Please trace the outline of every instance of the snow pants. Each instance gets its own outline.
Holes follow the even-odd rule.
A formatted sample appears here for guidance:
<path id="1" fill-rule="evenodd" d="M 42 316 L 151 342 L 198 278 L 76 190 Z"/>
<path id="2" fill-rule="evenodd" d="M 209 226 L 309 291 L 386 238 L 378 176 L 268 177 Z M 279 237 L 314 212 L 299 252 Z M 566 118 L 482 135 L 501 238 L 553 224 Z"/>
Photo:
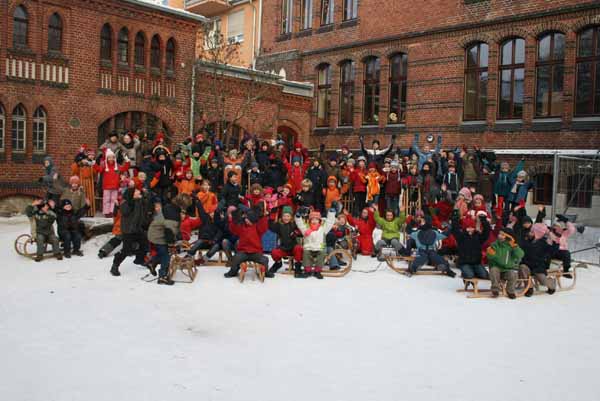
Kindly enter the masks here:
<path id="1" fill-rule="evenodd" d="M 413 262 L 409 266 L 410 271 L 413 273 L 417 272 L 418 269 L 427 264 L 434 266 L 439 270 L 446 271 L 450 269 L 448 262 L 434 250 L 419 250 Z"/>
<path id="2" fill-rule="evenodd" d="M 475 265 L 473 264 L 462 264 L 457 267 L 461 270 L 463 279 L 471 279 L 475 278 L 482 279 L 489 279 L 489 275 L 485 267 L 480 264 Z"/>
<path id="3" fill-rule="evenodd" d="M 506 289 L 508 294 L 515 294 L 515 286 L 517 281 L 518 275 L 517 270 L 513 270 L 503 271 L 496 267 L 491 267 L 490 270 L 491 290 L 500 292 L 501 288 L 500 284 L 501 280 L 505 280 L 507 283 Z"/>
<path id="4" fill-rule="evenodd" d="M 50 233 L 49 235 L 37 233 L 36 236 L 36 245 L 37 243 L 36 255 L 40 257 L 44 255 L 47 243 L 51 243 L 53 254 L 58 256 L 60 253 L 59 241 L 54 233 Z"/>
<path id="5" fill-rule="evenodd" d="M 265 266 L 265 268 L 268 267 L 268 258 L 261 253 L 250 253 L 238 252 L 231 258 L 231 268 L 229 273 L 233 275 L 238 273 L 240 269 L 240 264 L 244 262 L 251 261 Z"/>
<path id="6" fill-rule="evenodd" d="M 526 279 L 531 276 L 537 284 L 542 285 L 552 290 L 556 290 L 556 281 L 550 278 L 544 273 L 537 273 L 531 274 L 530 268 L 524 264 L 520 264 L 518 274 L 519 279 Z"/>
<path id="7" fill-rule="evenodd" d="M 103 192 L 103 196 L 102 201 L 103 209 L 102 213 L 106 216 L 107 215 L 112 215 L 114 211 L 114 207 L 117 203 L 118 195 L 118 189 L 114 189 L 110 190 L 106 189 Z"/>
<path id="8" fill-rule="evenodd" d="M 309 273 L 313 271 L 317 272 L 321 272 L 325 260 L 325 256 L 326 256 L 324 251 L 320 251 L 304 250 L 303 253 L 303 263 L 305 272 Z"/>

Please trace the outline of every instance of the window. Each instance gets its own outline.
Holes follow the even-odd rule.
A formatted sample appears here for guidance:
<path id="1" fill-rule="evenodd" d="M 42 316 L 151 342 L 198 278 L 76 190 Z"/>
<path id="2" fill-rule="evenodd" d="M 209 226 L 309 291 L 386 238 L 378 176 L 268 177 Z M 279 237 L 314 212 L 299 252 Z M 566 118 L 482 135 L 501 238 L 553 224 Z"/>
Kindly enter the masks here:
<path id="1" fill-rule="evenodd" d="M 584 208 L 591 208 L 593 191 L 592 182 L 592 176 L 589 174 L 576 174 L 567 176 L 567 207 Z"/>
<path id="2" fill-rule="evenodd" d="M 301 7 L 301 29 L 305 30 L 308 29 L 312 29 L 313 4 L 313 0 L 302 0 Z"/>
<path id="3" fill-rule="evenodd" d="M 63 30 L 62 21 L 60 17 L 56 12 L 49 18 L 48 33 L 48 51 L 60 52 L 62 49 L 62 34 Z"/>
<path id="4" fill-rule="evenodd" d="M 3 152 L 5 147 L 4 142 L 5 134 L 4 136 L 5 128 L 5 116 L 3 107 L 0 104 L 0 152 Z"/>
<path id="5" fill-rule="evenodd" d="M 221 42 L 221 19 L 217 17 L 217 19 L 210 21 L 208 27 L 207 32 L 204 39 L 204 45 L 205 49 L 214 49 L 220 46 Z"/>
<path id="6" fill-rule="evenodd" d="M 145 57 L 145 37 L 142 32 L 138 32 L 135 39 L 135 50 L 134 59 L 135 65 L 140 66 L 146 66 Z"/>
<path id="7" fill-rule="evenodd" d="M 358 14 L 358 0 L 344 0 L 343 19 L 344 21 L 349 20 L 356 19 Z"/>
<path id="8" fill-rule="evenodd" d="M 282 0 L 282 18 L 281 33 L 286 34 L 291 33 L 293 28 L 293 0 Z"/>
<path id="9" fill-rule="evenodd" d="M 166 48 L 166 69 L 169 71 L 174 71 L 175 65 L 175 43 L 173 38 L 171 38 L 167 41 Z"/>
<path id="10" fill-rule="evenodd" d="M 25 110 L 22 105 L 18 105 L 13 111 L 12 116 L 12 148 L 13 152 L 25 152 L 26 123 L 26 114 Z"/>
<path id="11" fill-rule="evenodd" d="M 351 126 L 353 123 L 353 116 L 355 73 L 355 65 L 354 61 L 349 60 L 343 62 L 340 66 L 340 90 L 339 121 L 340 126 Z"/>
<path id="12" fill-rule="evenodd" d="M 499 118 L 504 119 L 518 119 L 522 118 L 523 110 L 524 84 L 525 41 L 521 38 L 514 38 L 503 43 L 501 47 L 500 82 Z"/>
<path id="13" fill-rule="evenodd" d="M 477 43 L 467 48 L 466 53 L 465 77 L 464 100 L 464 120 L 486 120 L 487 95 L 488 71 L 488 61 L 489 49 L 487 43 Z"/>
<path id="14" fill-rule="evenodd" d="M 28 43 L 28 14 L 26 10 L 23 6 L 18 6 L 15 10 L 13 18 L 13 47 L 17 48 L 20 47 L 27 47 Z"/>
<path id="15" fill-rule="evenodd" d="M 33 126 L 33 152 L 40 153 L 44 153 L 46 149 L 46 136 L 47 128 L 46 113 L 42 107 L 38 107 L 34 113 Z"/>
<path id="16" fill-rule="evenodd" d="M 112 30 L 109 24 L 105 24 L 102 29 L 101 34 L 101 59 L 107 61 L 112 61 Z"/>
<path id="17" fill-rule="evenodd" d="M 161 58 L 160 39 L 158 35 L 154 35 L 151 42 L 151 67 L 154 68 L 160 69 L 161 65 Z"/>
<path id="18" fill-rule="evenodd" d="M 407 78 L 407 67 L 408 63 L 406 54 L 398 54 L 390 57 L 390 75 L 389 79 L 390 83 L 390 95 L 389 108 L 390 106 L 388 121 L 393 124 L 396 123 L 404 122 L 406 118 Z"/>
<path id="19" fill-rule="evenodd" d="M 535 176 L 534 198 L 533 201 L 534 204 L 539 204 L 548 205 L 552 204 L 553 188 L 553 175 L 546 173 L 540 173 Z"/>
<path id="20" fill-rule="evenodd" d="M 363 120 L 363 124 L 377 124 L 379 120 L 379 104 L 380 82 L 380 59 L 376 57 L 371 57 L 366 59 L 364 65 L 365 70 L 364 77 L 364 91 Z"/>
<path id="21" fill-rule="evenodd" d="M 563 108 L 563 86 L 564 66 L 565 44 L 565 35 L 557 32 L 546 34 L 538 40 L 538 54 L 536 66 L 536 109 L 535 113 L 536 117 L 561 117 Z"/>
<path id="22" fill-rule="evenodd" d="M 244 38 L 244 9 L 235 12 L 228 15 L 227 27 L 227 31 L 228 43 L 236 43 L 243 42 Z"/>
<path id="23" fill-rule="evenodd" d="M 334 0 L 322 0 L 321 7 L 321 25 L 328 25 L 333 23 L 334 21 Z"/>
<path id="24" fill-rule="evenodd" d="M 577 53 L 576 96 L 575 114 L 579 116 L 600 115 L 600 26 L 588 28 L 579 33 Z"/>
<path id="25" fill-rule="evenodd" d="M 331 65 L 325 64 L 318 68 L 317 97 L 317 118 L 316 125 L 320 127 L 327 126 L 329 125 L 331 102 L 331 84 L 332 80 L 331 73 Z"/>
<path id="26" fill-rule="evenodd" d="M 122 28 L 119 33 L 118 40 L 118 62 L 121 64 L 129 64 L 129 33 L 127 28 Z"/>

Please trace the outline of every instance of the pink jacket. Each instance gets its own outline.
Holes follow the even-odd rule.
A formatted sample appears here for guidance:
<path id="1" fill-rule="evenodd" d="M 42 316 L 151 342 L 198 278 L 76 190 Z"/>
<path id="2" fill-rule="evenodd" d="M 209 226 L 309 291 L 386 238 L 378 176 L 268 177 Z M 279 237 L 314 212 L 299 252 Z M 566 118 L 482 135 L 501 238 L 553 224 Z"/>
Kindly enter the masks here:
<path id="1" fill-rule="evenodd" d="M 566 222 L 566 229 L 562 233 L 561 237 L 557 237 L 554 233 L 550 232 L 550 237 L 554 243 L 559 243 L 559 250 L 568 250 L 568 238 L 575 233 L 576 229 L 574 225 L 570 222 Z"/>

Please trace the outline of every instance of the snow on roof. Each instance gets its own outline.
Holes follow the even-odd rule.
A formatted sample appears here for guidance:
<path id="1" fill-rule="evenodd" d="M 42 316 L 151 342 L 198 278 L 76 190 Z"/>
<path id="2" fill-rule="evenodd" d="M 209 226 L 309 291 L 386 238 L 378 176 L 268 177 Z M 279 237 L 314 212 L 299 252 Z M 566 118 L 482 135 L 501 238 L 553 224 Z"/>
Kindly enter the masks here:
<path id="1" fill-rule="evenodd" d="M 177 8 L 166 5 L 164 5 L 157 1 L 153 0 L 121 0 L 121 1 L 132 4 L 148 8 L 159 11 L 165 12 L 177 16 L 193 20 L 199 22 L 206 22 L 209 20 L 207 18 L 199 14 L 193 13 Z"/>

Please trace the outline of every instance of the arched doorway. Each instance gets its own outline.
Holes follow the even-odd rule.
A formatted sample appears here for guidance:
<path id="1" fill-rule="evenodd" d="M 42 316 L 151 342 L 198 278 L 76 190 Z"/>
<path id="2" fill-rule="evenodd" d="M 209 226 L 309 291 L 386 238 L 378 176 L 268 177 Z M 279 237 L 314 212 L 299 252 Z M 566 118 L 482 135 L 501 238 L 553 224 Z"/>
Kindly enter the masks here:
<path id="1" fill-rule="evenodd" d="M 215 122 L 206 125 L 205 129 L 208 133 L 212 134 L 222 142 L 225 149 L 240 149 L 245 139 L 251 137 L 251 134 L 246 130 L 238 125 L 227 122 Z"/>
<path id="2" fill-rule="evenodd" d="M 293 128 L 286 126 L 278 126 L 277 131 L 279 137 L 287 144 L 290 149 L 293 148 L 293 144 L 298 140 L 298 134 Z"/>
<path id="3" fill-rule="evenodd" d="M 157 132 L 164 131 L 167 141 L 171 136 L 171 131 L 163 121 L 153 114 L 139 111 L 127 111 L 115 115 L 109 118 L 99 125 L 97 137 L 98 145 L 103 144 L 113 130 L 120 134 L 131 131 L 139 134 L 144 133 L 148 133 L 149 138 L 153 139 Z"/>

